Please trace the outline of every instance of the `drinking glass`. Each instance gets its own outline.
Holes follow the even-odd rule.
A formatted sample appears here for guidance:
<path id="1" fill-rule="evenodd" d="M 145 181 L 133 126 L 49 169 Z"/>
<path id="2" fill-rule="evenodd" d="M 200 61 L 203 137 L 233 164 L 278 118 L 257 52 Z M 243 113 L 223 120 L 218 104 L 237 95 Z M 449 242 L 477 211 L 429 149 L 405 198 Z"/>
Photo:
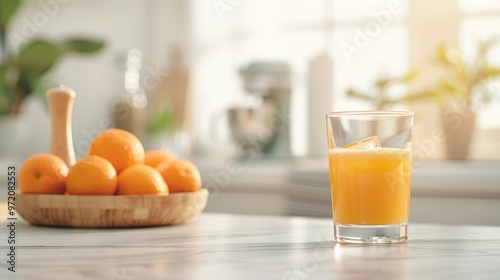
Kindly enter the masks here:
<path id="1" fill-rule="evenodd" d="M 393 243 L 406 241 L 408 237 L 407 233 L 410 199 L 412 153 L 411 148 L 413 120 L 413 112 L 407 111 L 351 111 L 349 112 L 335 112 L 326 114 L 328 142 L 330 179 L 334 225 L 334 237 L 337 242 L 358 243 Z"/>

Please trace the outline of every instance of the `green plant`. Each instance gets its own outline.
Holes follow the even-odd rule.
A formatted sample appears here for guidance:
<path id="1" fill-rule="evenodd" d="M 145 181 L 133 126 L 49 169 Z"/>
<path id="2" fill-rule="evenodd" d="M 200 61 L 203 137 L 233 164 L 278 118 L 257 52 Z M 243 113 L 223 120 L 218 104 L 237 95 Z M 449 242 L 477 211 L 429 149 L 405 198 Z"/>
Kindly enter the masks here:
<path id="1" fill-rule="evenodd" d="M 480 44 L 478 51 L 476 60 L 471 62 L 467 61 L 459 50 L 454 48 L 448 48 L 442 45 L 438 47 L 435 59 L 438 65 L 445 69 L 445 74 L 438 80 L 435 86 L 430 92 L 444 105 L 448 105 L 454 103 L 467 108 L 471 108 L 476 105 L 489 102 L 491 98 L 491 92 L 485 89 L 485 82 L 490 79 L 500 77 L 500 67 L 491 65 L 488 60 L 488 55 L 493 47 L 498 41 L 498 39 L 492 39 Z"/>
<path id="2" fill-rule="evenodd" d="M 362 92 L 352 88 L 346 90 L 347 96 L 357 98 L 371 103 L 376 110 L 381 110 L 399 103 L 406 103 L 426 99 L 433 97 L 433 93 L 427 92 L 408 94 L 401 97 L 393 97 L 388 94 L 388 89 L 393 86 L 398 85 L 404 85 L 409 83 L 417 77 L 418 73 L 414 71 L 398 77 L 384 77 L 378 78 L 373 86 L 375 94 Z"/>
<path id="3" fill-rule="evenodd" d="M 167 131 L 171 131 L 175 129 L 175 125 L 173 113 L 171 103 L 169 99 L 165 99 L 160 102 L 156 102 L 152 109 L 151 118 L 147 125 L 147 129 L 148 133 L 158 133 Z"/>
<path id="4" fill-rule="evenodd" d="M 44 90 L 41 80 L 61 58 L 70 53 L 94 53 L 103 48 L 104 43 L 99 41 L 77 38 L 68 39 L 62 42 L 54 42 L 43 39 L 35 39 L 26 43 L 16 52 L 9 48 L 8 36 L 7 35 L 9 23 L 16 11 L 23 2 L 20 0 L 1 0 L 0 3 L 0 110 L 0 117 L 6 115 L 15 115 L 19 114 L 21 105 L 25 98 L 32 94 L 42 94 Z"/>

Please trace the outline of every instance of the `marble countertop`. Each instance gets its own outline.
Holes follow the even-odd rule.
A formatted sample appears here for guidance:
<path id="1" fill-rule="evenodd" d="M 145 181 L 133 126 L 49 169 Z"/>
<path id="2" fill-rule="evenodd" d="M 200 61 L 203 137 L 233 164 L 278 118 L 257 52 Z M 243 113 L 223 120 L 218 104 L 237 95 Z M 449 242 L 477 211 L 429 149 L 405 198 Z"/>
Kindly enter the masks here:
<path id="1" fill-rule="evenodd" d="M 316 279 L 439 279 L 448 280 L 479 279 L 500 279 L 500 227 L 456 226 L 410 224 L 410 240 L 403 244 L 381 245 L 339 245 L 332 241 L 332 220 L 326 219 L 257 216 L 244 216 L 205 213 L 185 225 L 134 229 L 79 229 L 35 227 L 18 220 L 16 225 L 17 257 L 15 274 L 7 270 L 7 237 L 6 216 L 1 217 L 0 232 L 1 255 L 0 260 L 0 279 L 114 279 L 118 280 L 169 279 L 287 279 L 293 280 Z"/>

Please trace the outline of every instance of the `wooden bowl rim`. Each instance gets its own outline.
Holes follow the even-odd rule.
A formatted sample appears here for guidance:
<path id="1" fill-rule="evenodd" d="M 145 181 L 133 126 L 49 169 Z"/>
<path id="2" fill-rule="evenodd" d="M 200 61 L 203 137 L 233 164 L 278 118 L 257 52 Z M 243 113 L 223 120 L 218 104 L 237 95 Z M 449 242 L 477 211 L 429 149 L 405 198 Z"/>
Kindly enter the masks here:
<path id="1" fill-rule="evenodd" d="M 168 194 L 156 194 L 134 195 L 75 195 L 67 194 L 69 195 L 63 194 L 40 194 L 26 193 L 16 192 L 16 196 L 45 196 L 47 197 L 52 196 L 62 198 L 66 198 L 70 197 L 75 198 L 81 197 L 90 198 L 96 197 L 94 198 L 128 198 L 145 197 L 166 198 L 176 196 L 174 197 L 185 196 L 189 196 L 201 194 L 208 195 L 208 189 L 202 189 L 195 192 L 183 192 Z"/>
<path id="2" fill-rule="evenodd" d="M 50 226 L 90 228 L 141 227 L 170 225 L 183 223 L 204 211 L 208 201 L 208 190 L 203 189 L 196 192 L 177 193 L 169 195 L 109 195 L 105 196 L 95 195 L 72 195 L 50 194 L 19 194 L 19 204 L 16 208 L 17 213 L 31 224 Z M 67 221 L 67 213 L 72 217 L 74 211 L 81 213 L 95 213 L 100 213 L 92 219 L 78 215 Z M 118 215 L 118 218 L 111 218 L 102 224 L 101 217 L 105 215 Z M 121 221 L 120 215 L 127 215 L 127 221 Z"/>

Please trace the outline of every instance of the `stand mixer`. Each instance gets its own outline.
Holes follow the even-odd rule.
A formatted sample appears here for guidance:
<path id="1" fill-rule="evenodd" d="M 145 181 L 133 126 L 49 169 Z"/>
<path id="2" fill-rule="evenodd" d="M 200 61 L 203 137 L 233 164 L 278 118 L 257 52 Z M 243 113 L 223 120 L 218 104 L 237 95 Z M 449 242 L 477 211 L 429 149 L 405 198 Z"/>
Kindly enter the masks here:
<path id="1" fill-rule="evenodd" d="M 267 158 L 285 158 L 291 156 L 290 147 L 290 126 L 289 113 L 291 89 L 291 72 L 289 66 L 281 63 L 261 62 L 254 62 L 240 69 L 239 73 L 244 82 L 244 88 L 247 93 L 256 97 L 262 100 L 260 106 L 254 107 L 233 107 L 228 110 L 228 116 L 229 126 L 233 139 L 245 157 L 260 155 Z"/>

